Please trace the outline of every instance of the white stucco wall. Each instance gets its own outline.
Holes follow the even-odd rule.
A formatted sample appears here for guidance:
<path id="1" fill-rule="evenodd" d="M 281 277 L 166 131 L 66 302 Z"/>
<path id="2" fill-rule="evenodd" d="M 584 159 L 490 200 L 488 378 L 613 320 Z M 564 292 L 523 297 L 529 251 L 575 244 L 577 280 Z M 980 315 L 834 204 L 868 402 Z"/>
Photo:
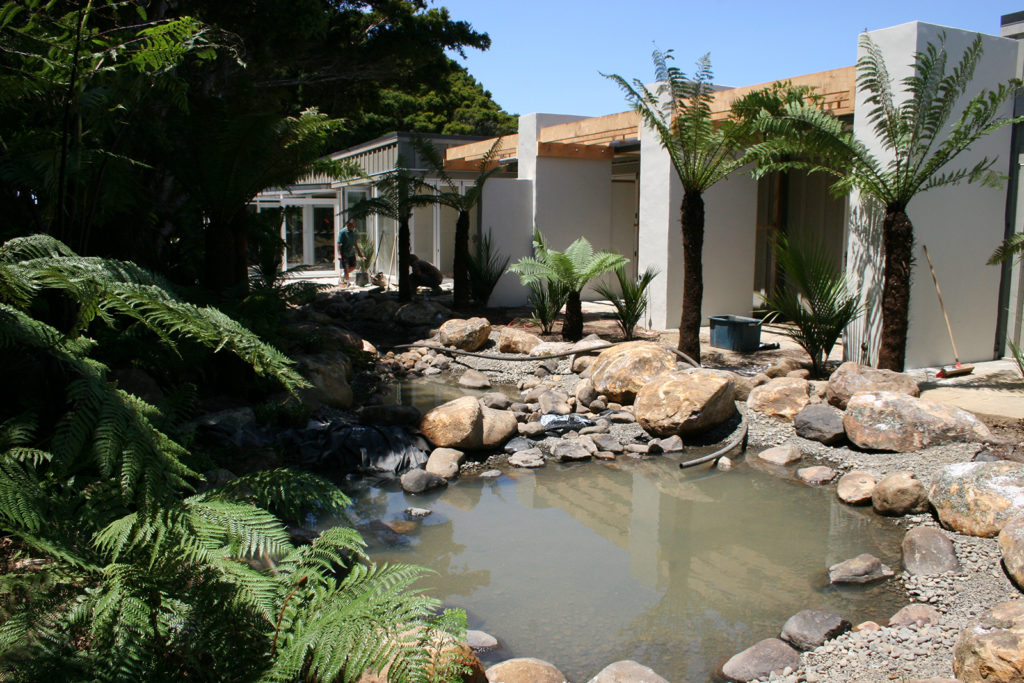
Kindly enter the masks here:
<path id="1" fill-rule="evenodd" d="M 1004 228 L 1005 190 L 965 184 L 928 191 L 914 198 L 906 209 L 915 229 L 914 264 L 906 363 L 908 368 L 942 365 L 953 360 L 949 338 L 921 246 L 926 244 L 931 252 L 962 362 L 992 359 L 996 325 L 1000 270 L 985 265 L 988 256 L 1001 241 Z M 854 195 L 850 204 L 850 231 L 847 268 L 852 278 L 868 292 L 867 317 L 850 329 L 848 356 L 867 362 L 876 362 L 880 319 L 877 296 L 881 285 L 881 218 Z M 946 48 L 950 56 L 946 71 L 951 71 L 976 33 L 918 22 L 913 22 L 869 33 L 882 51 L 896 90 L 901 79 L 911 74 L 914 53 L 937 41 L 941 33 L 946 33 Z M 984 52 L 964 102 L 984 87 L 992 87 L 1015 76 L 1018 47 L 1015 40 L 983 35 Z M 945 170 L 971 166 L 984 156 L 1000 158 L 995 169 L 1005 174 L 1009 165 L 1010 129 L 1006 127 L 980 140 Z M 854 133 L 874 153 L 884 159 L 887 153 L 873 134 L 864 93 L 857 93 Z M 1005 115 L 1011 114 L 1010 104 L 1005 104 Z M 896 91 L 897 102 L 907 98 Z M 866 357 L 858 352 L 866 344 Z"/>
<path id="2" fill-rule="evenodd" d="M 481 204 L 483 218 L 480 228 L 481 235 L 489 230 L 492 240 L 492 248 L 510 257 L 510 263 L 514 263 L 521 257 L 530 255 L 532 251 L 531 226 L 533 181 L 507 178 L 491 178 L 484 187 Z M 528 289 L 520 284 L 518 276 L 508 272 L 502 277 L 491 296 L 490 306 L 517 306 L 527 304 Z"/>
<path id="3" fill-rule="evenodd" d="M 682 253 L 679 211 L 683 194 L 681 184 L 675 172 L 668 154 L 662 147 L 656 132 L 644 126 L 641 131 L 641 157 L 638 238 L 638 267 L 640 271 L 652 266 L 660 271 L 648 290 L 648 318 L 653 329 L 677 329 L 681 315 L 682 287 Z"/>

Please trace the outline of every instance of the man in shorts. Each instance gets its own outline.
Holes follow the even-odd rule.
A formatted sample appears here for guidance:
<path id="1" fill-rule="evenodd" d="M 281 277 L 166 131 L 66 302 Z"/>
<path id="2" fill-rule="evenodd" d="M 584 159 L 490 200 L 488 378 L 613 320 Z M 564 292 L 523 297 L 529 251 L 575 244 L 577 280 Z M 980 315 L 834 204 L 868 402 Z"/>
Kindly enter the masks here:
<path id="1" fill-rule="evenodd" d="M 342 267 L 344 273 L 342 281 L 342 286 L 348 286 L 350 282 L 350 275 L 356 266 L 356 259 L 357 255 L 362 259 L 362 254 L 358 244 L 357 236 L 355 232 L 355 223 L 354 219 L 349 219 L 339 233 L 338 245 Z"/>

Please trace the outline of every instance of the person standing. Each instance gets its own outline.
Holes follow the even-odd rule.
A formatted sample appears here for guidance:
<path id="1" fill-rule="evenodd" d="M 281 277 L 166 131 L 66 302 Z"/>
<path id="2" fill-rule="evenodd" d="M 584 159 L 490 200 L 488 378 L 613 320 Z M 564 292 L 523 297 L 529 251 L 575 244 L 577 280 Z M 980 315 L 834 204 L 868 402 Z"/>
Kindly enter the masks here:
<path id="1" fill-rule="evenodd" d="M 348 286 L 350 282 L 349 276 L 356 266 L 356 257 L 362 258 L 362 254 L 358 244 L 358 240 L 355 231 L 355 223 L 354 219 L 349 219 L 345 224 L 339 234 L 338 241 L 338 245 L 343 273 L 342 285 Z"/>

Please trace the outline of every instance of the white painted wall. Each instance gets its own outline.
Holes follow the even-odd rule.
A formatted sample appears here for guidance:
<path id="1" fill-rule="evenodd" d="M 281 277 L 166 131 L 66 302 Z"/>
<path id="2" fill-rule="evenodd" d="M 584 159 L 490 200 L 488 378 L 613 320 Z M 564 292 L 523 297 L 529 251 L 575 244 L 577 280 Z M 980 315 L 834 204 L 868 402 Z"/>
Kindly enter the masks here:
<path id="1" fill-rule="evenodd" d="M 651 265 L 659 271 L 648 292 L 648 317 L 650 326 L 659 329 L 677 329 L 681 315 L 682 277 L 682 254 L 680 216 L 679 211 L 683 194 L 681 184 L 675 172 L 668 154 L 662 147 L 656 131 L 644 126 L 641 130 L 640 192 L 638 236 L 638 268 L 642 271 Z"/>
<path id="2" fill-rule="evenodd" d="M 514 263 L 521 257 L 530 255 L 532 251 L 531 226 L 533 181 L 507 178 L 491 178 L 484 187 L 481 204 L 483 217 L 479 233 L 490 232 L 492 240 L 492 248 L 510 257 L 510 263 Z M 518 276 L 507 271 L 494 290 L 489 303 L 493 306 L 513 306 L 526 305 L 529 290 L 520 284 Z"/>
<path id="3" fill-rule="evenodd" d="M 726 314 L 747 316 L 751 314 L 756 249 L 757 183 L 751 177 L 747 169 L 743 169 L 718 182 L 704 194 L 705 210 L 705 240 L 703 254 L 703 270 L 704 290 L 702 310 L 704 324 L 709 324 L 708 316 Z M 676 232 L 681 243 L 681 227 Z"/>
<path id="4" fill-rule="evenodd" d="M 921 245 L 926 244 L 931 251 L 962 362 L 992 359 L 997 316 L 999 269 L 985 266 L 986 259 L 1003 237 L 1005 191 L 968 184 L 928 191 L 911 201 L 906 211 L 914 225 L 916 240 L 907 352 L 907 367 L 935 366 L 952 362 L 952 349 Z M 867 291 L 868 308 L 865 319 L 850 328 L 848 343 L 850 357 L 867 362 L 876 362 L 880 316 L 878 305 L 882 274 L 881 217 L 855 195 L 851 197 L 847 272 Z M 944 32 L 950 57 L 947 70 L 951 70 L 976 33 L 918 22 L 913 22 L 869 33 L 884 55 L 894 85 L 910 74 L 913 55 Z M 994 86 L 1015 76 L 1018 50 L 1015 40 L 983 35 L 984 54 L 976 70 L 972 88 L 964 97 L 965 102 L 982 88 Z M 971 165 L 984 156 L 1000 158 L 996 169 L 1005 173 L 1009 163 L 1010 129 L 1006 127 L 984 138 L 959 157 L 947 170 Z M 863 93 L 857 92 L 854 132 L 874 153 L 884 158 L 885 151 L 875 138 L 866 114 L 870 110 Z M 862 358 L 859 352 L 865 344 L 868 352 Z M 896 93 L 897 102 L 907 97 Z M 1004 114 L 1012 112 L 1008 103 Z"/>

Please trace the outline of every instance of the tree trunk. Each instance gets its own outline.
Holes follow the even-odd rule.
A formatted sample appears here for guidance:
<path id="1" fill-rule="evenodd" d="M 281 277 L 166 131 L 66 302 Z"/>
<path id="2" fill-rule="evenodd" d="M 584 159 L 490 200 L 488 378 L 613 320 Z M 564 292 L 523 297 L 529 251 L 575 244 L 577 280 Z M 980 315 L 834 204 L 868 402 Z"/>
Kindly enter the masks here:
<path id="1" fill-rule="evenodd" d="M 573 342 L 578 341 L 583 337 L 583 322 L 581 300 L 579 291 L 571 291 L 568 295 L 565 306 L 565 317 L 562 329 L 562 336 L 564 340 Z"/>
<path id="2" fill-rule="evenodd" d="M 455 233 L 453 272 L 453 305 L 455 310 L 464 311 L 468 309 L 470 301 L 469 284 L 469 278 L 467 266 L 467 259 L 469 244 L 469 211 L 459 211 Z"/>
<path id="3" fill-rule="evenodd" d="M 404 217 L 399 220 L 398 247 L 399 251 L 398 256 L 399 282 L 399 301 L 407 302 L 411 300 L 413 293 L 410 278 L 410 255 L 411 251 L 409 221 L 409 217 Z"/>
<path id="4" fill-rule="evenodd" d="M 904 371 L 908 325 L 911 279 L 913 256 L 913 226 L 903 206 L 891 204 L 887 207 L 883 225 L 884 276 L 882 297 L 881 343 L 878 359 L 878 368 L 900 372 Z"/>
<path id="5" fill-rule="evenodd" d="M 203 270 L 203 284 L 210 290 L 221 293 L 233 287 L 240 287 L 243 291 L 248 278 L 246 218 L 245 209 L 236 212 L 229 218 L 211 219 L 205 230 L 205 250 Z"/>
<path id="6" fill-rule="evenodd" d="M 682 311 L 679 332 L 678 349 L 692 358 L 696 362 L 700 363 L 700 343 L 699 336 L 702 317 L 701 309 L 703 292 L 702 253 L 704 237 L 704 204 L 701 191 L 685 190 L 681 208 L 681 217 L 684 273 Z"/>

